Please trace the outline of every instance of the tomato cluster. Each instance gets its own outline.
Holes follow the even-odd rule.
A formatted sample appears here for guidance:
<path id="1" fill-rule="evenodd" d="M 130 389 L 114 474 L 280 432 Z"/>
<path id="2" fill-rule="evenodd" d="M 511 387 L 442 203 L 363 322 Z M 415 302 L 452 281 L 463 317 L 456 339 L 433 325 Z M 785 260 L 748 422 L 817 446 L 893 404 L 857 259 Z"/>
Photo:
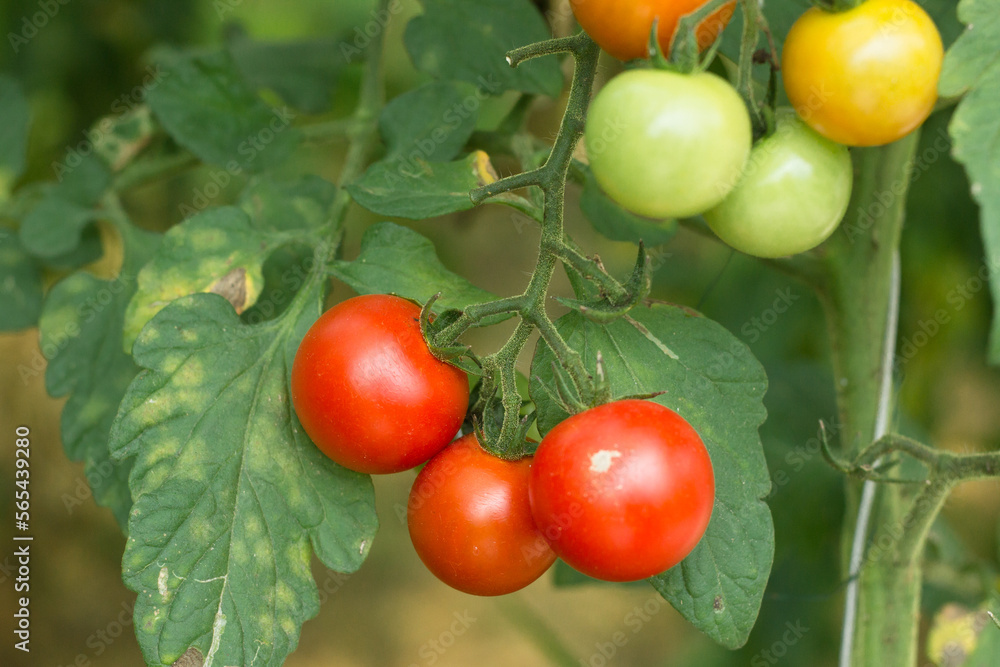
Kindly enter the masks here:
<path id="1" fill-rule="evenodd" d="M 658 219 L 701 215 L 723 241 L 743 253 L 770 258 L 810 251 L 831 235 L 848 209 L 854 172 L 847 146 L 874 146 L 896 141 L 920 125 L 933 109 L 943 54 L 941 39 L 933 22 L 913 0 L 869 0 L 840 13 L 812 7 L 792 27 L 784 44 L 782 67 L 785 89 L 795 110 L 777 109 L 774 128 L 751 147 L 751 123 L 744 101 L 724 79 L 702 72 L 686 74 L 660 69 L 633 69 L 616 76 L 595 96 L 587 120 L 584 138 L 593 176 L 609 197 L 632 213 Z M 638 0 L 623 2 L 584 0 L 572 3 L 579 24 L 609 53 L 623 59 L 645 57 L 653 19 L 658 17 L 660 46 L 667 52 L 679 17 L 703 6 L 706 0 Z M 697 28 L 702 49 L 724 28 L 732 9 Z"/>
<path id="2" fill-rule="evenodd" d="M 534 455 L 508 461 L 486 452 L 472 433 L 453 441 L 465 417 L 470 393 L 466 373 L 434 356 L 424 339 L 418 305 L 396 296 L 376 295 L 351 298 L 324 313 L 305 335 L 292 366 L 291 393 L 298 420 L 317 446 L 338 464 L 362 473 L 392 473 L 426 463 L 412 486 L 406 515 L 415 551 L 431 572 L 454 588 L 476 595 L 498 595 L 518 590 L 540 577 L 558 557 L 586 575 L 610 581 L 631 581 L 654 576 L 676 565 L 694 549 L 707 529 L 714 505 L 714 472 L 708 452 L 695 430 L 680 415 L 652 401 L 625 399 L 569 416 L 544 436 Z M 748 254 L 771 258 L 803 252 L 823 242 L 846 215 L 854 172 L 847 146 L 878 145 L 897 140 L 922 123 L 934 105 L 942 55 L 941 40 L 931 19 L 910 0 L 870 0 L 839 14 L 811 8 L 793 26 L 784 45 L 784 84 L 793 108 L 775 110 L 773 127 L 754 144 L 752 123 L 744 100 L 725 79 L 702 71 L 687 74 L 663 69 L 633 69 L 616 76 L 593 98 L 583 139 L 594 177 L 610 197 L 635 214 L 658 219 L 700 215 L 724 242 Z M 668 52 L 680 17 L 702 7 L 706 0 L 582 0 L 571 2 L 579 22 L 605 50 L 622 59 L 643 58 L 655 18 L 661 48 Z M 696 28 L 701 49 L 717 37 L 733 12 L 733 2 L 723 6 Z"/>
<path id="3" fill-rule="evenodd" d="M 714 475 L 708 453 L 694 429 L 676 413 L 653 402 L 621 399 L 566 418 L 543 438 L 535 455 L 507 461 L 484 451 L 473 433 L 452 441 L 462 422 L 469 396 L 465 372 L 435 358 L 424 341 L 419 322 L 420 307 L 398 296 L 376 295 L 351 298 L 326 311 L 306 333 L 294 359 L 291 378 L 293 404 L 299 420 L 316 445 L 335 462 L 359 472 L 384 473 L 405 470 L 426 462 L 411 487 L 407 512 L 409 531 L 417 555 L 439 579 L 457 589 L 474 595 L 499 595 L 516 591 L 539 578 L 559 556 L 585 574 L 610 581 L 629 581 L 654 576 L 674 566 L 693 549 L 706 529 L 714 501 Z"/>

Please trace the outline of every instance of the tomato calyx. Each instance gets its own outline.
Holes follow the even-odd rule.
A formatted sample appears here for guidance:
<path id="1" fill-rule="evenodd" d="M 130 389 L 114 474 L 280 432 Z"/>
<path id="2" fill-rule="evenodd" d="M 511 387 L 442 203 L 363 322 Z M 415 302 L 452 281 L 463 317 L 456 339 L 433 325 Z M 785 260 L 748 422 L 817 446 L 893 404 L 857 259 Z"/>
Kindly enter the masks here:
<path id="1" fill-rule="evenodd" d="M 855 8 L 862 4 L 863 0 L 813 0 L 813 5 L 825 11 L 836 13 L 847 11 Z"/>
<path id="2" fill-rule="evenodd" d="M 439 316 L 435 315 L 432 308 L 434 303 L 442 296 L 439 291 L 431 297 L 421 308 L 419 321 L 422 335 L 432 354 L 439 360 L 452 365 L 470 374 L 478 375 L 482 373 L 481 364 L 470 346 L 452 341 L 441 345 L 437 340 L 437 335 L 461 316 L 460 311 L 450 310 Z"/>
<path id="3" fill-rule="evenodd" d="M 731 0 L 710 0 L 696 10 L 680 18 L 676 27 L 668 54 L 664 54 L 659 41 L 659 17 L 653 19 L 648 41 L 648 52 L 653 68 L 685 74 L 692 74 L 706 71 L 718 52 L 722 38 L 722 30 L 703 54 L 699 47 L 698 28 L 704 19 Z"/>

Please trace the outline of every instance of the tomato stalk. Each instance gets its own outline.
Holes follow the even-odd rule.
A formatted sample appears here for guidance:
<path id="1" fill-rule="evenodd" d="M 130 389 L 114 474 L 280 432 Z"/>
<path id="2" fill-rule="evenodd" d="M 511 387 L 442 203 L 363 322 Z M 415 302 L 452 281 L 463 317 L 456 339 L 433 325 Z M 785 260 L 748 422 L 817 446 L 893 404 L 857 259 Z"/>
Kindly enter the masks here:
<path id="1" fill-rule="evenodd" d="M 898 251 L 912 159 L 919 138 L 915 132 L 892 145 L 855 151 L 856 188 L 849 215 L 824 248 L 825 284 L 819 295 L 826 311 L 831 343 L 842 439 L 842 454 L 853 461 L 847 472 L 868 474 L 897 464 L 901 455 L 911 456 L 927 465 L 928 477 L 914 483 L 876 484 L 887 479 L 846 480 L 847 506 L 842 543 L 848 589 L 840 666 L 914 665 L 917 661 L 923 550 L 928 532 L 950 491 L 961 481 L 1000 474 L 1000 455 L 954 455 L 888 432 L 892 365 L 895 348 L 894 326 L 899 305 L 893 291 L 898 288 Z"/>
<path id="2" fill-rule="evenodd" d="M 892 293 L 894 258 L 898 248 L 904 211 L 908 171 L 918 138 L 914 135 L 886 147 L 854 151 L 855 187 L 847 217 L 824 247 L 825 287 L 819 293 L 826 312 L 832 351 L 843 451 L 851 459 L 881 435 L 876 433 L 879 403 L 889 399 L 883 392 L 883 377 L 891 371 L 891 354 L 896 338 L 885 335 L 896 315 Z M 912 664 L 915 657 L 915 603 L 919 598 L 919 574 L 896 567 L 893 559 L 871 562 L 863 560 L 860 572 L 852 572 L 861 545 L 868 542 L 867 524 L 877 526 L 897 523 L 900 518 L 899 488 L 888 485 L 862 492 L 863 484 L 847 480 L 847 509 L 842 540 L 846 577 L 856 576 L 856 603 L 849 587 L 841 664 Z M 893 195 L 887 206 L 881 203 L 885 192 Z M 864 521 L 869 505 L 872 519 Z M 874 645 L 883 646 L 874 654 Z"/>
<path id="3" fill-rule="evenodd" d="M 583 32 L 576 35 L 528 45 L 510 52 L 506 60 L 513 68 L 531 58 L 560 53 L 570 53 L 575 59 L 574 75 L 567 106 L 559 132 L 547 159 L 541 167 L 502 179 L 471 192 L 470 196 L 477 204 L 499 194 L 526 187 L 540 187 L 544 196 L 539 253 L 535 269 L 524 292 L 516 296 L 467 307 L 461 316 L 433 336 L 432 346 L 447 347 L 469 328 L 482 325 L 486 318 L 505 313 L 516 313 L 521 320 L 511 337 L 496 353 L 482 358 L 483 378 L 483 418 L 481 440 L 484 447 L 498 456 L 512 459 L 522 453 L 525 425 L 520 416 L 521 400 L 516 388 L 516 361 L 534 330 L 538 330 L 542 338 L 553 350 L 559 362 L 567 371 L 575 391 L 584 403 L 592 403 L 597 393 L 593 381 L 579 354 L 565 342 L 546 311 L 546 301 L 551 280 L 559 260 L 580 267 L 603 289 L 621 297 L 625 289 L 596 263 L 577 252 L 566 238 L 563 224 L 566 181 L 572 161 L 573 150 L 583 134 L 585 118 L 599 57 L 599 47 Z M 499 425 L 492 416 L 498 404 L 503 410 Z"/>

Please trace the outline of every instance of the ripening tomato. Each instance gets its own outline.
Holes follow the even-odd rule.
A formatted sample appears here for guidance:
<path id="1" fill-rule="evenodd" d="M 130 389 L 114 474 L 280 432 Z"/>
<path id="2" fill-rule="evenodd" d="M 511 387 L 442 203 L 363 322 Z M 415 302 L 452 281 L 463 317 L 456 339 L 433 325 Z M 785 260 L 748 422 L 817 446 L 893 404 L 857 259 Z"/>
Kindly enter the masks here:
<path id="1" fill-rule="evenodd" d="M 409 469 L 427 460 L 451 441 L 461 426 L 467 408 L 469 389 L 466 373 L 432 356 L 419 326 L 420 307 L 404 298 L 388 295 L 368 295 L 351 298 L 327 310 L 309 329 L 296 352 L 291 375 L 291 392 L 294 409 L 307 434 L 326 455 L 346 468 L 365 473 L 390 473 Z"/>
<path id="2" fill-rule="evenodd" d="M 416 551 L 429 570 L 445 583 L 466 593 L 487 596 L 507 594 L 523 588 L 537 579 L 550 567 L 556 557 L 533 521 L 528 500 L 528 482 L 531 458 L 509 461 L 492 456 L 481 448 L 474 434 L 468 434 L 457 440 L 432 458 L 417 476 L 410 493 L 407 512 L 409 532 Z"/>
<path id="3" fill-rule="evenodd" d="M 698 544 L 708 525 L 714 502 L 714 475 L 710 457 L 700 437 L 687 421 L 671 410 L 653 402 L 629 399 L 601 405 L 570 417 L 557 425 L 544 437 L 535 454 L 529 486 L 530 503 L 534 520 L 558 556 L 584 574 L 607 581 L 629 581 L 652 577 L 676 565 Z"/>
<path id="4" fill-rule="evenodd" d="M 791 103 L 806 122 L 826 138 L 850 146 L 876 146 L 898 140 L 919 126 L 931 112 L 937 98 L 937 86 L 943 59 L 942 40 L 934 22 L 920 6 L 910 0 L 868 0 L 854 8 L 836 13 L 814 7 L 806 11 L 791 27 L 783 47 L 782 72 L 786 92 Z"/>
<path id="5" fill-rule="evenodd" d="M 777 111 L 775 132 L 755 145 L 739 182 L 721 203 L 703 214 L 704 219 L 721 239 L 736 250 L 755 256 L 771 258 L 800 253 L 817 246 L 834 232 L 847 210 L 852 189 L 853 165 L 847 148 L 820 135 L 803 122 L 792 109 L 784 108 Z"/>
<path id="6" fill-rule="evenodd" d="M 680 18 L 695 11 L 705 4 L 708 0 L 571 0 L 570 4 L 580 26 L 608 53 L 621 60 L 648 58 L 648 49 L 654 18 L 658 18 L 657 37 L 662 51 L 668 54 Z M 713 42 L 726 26 L 733 14 L 735 7 L 735 0 L 721 6 L 700 22 L 696 29 L 697 40 L 700 49 L 704 49 Z"/>
<path id="7" fill-rule="evenodd" d="M 633 213 L 657 219 L 697 215 L 717 204 L 736 185 L 751 148 L 753 131 L 744 101 L 727 81 L 711 73 L 683 74 L 661 70 L 644 69 L 627 71 L 615 77 L 596 95 L 588 113 L 584 138 L 591 169 L 597 182 L 610 198 Z"/>

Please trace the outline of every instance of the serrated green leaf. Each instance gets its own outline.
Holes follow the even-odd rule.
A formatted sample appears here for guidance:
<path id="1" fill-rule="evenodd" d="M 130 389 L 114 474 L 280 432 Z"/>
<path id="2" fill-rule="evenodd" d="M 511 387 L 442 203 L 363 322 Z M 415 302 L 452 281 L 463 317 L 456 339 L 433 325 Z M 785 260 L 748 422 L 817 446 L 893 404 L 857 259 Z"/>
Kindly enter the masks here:
<path id="1" fill-rule="evenodd" d="M 969 177 L 972 195 L 980 205 L 980 224 L 990 270 L 990 284 L 995 306 L 989 344 L 989 357 L 992 363 L 1000 363 L 1000 254 L 1000 144 L 1000 116 L 995 112 L 1000 105 L 1000 53 L 996 48 L 1000 35 L 1000 19 L 995 4 L 981 0 L 963 0 L 959 5 L 959 18 L 971 26 L 947 52 L 939 85 L 941 95 L 965 95 L 953 115 L 949 128 L 953 143 L 953 154 L 956 160 L 964 165 Z"/>
<path id="2" fill-rule="evenodd" d="M 620 207 L 603 192 L 593 176 L 591 171 L 587 168 L 584 185 L 579 204 L 582 211 L 595 230 L 610 240 L 638 243 L 642 240 L 648 247 L 667 243 L 676 233 L 678 223 L 674 220 L 655 221 L 638 216 Z"/>
<path id="3" fill-rule="evenodd" d="M 61 432 L 64 449 L 70 459 L 84 462 L 86 477 L 97 504 L 109 507 L 122 527 L 126 524 L 131 501 L 127 480 L 132 461 L 128 458 L 117 461 L 111 461 L 108 445 L 108 435 L 120 401 L 139 369 L 122 349 L 122 333 L 124 310 L 135 287 L 135 272 L 153 252 L 159 236 L 133 229 L 128 235 L 123 267 L 118 277 L 112 280 L 102 280 L 83 272 L 77 272 L 57 283 L 48 294 L 39 322 L 41 351 L 48 360 L 45 376 L 47 392 L 54 397 L 69 396 L 61 414 Z"/>
<path id="4" fill-rule="evenodd" d="M 762 499 L 770 492 L 770 481 L 757 429 L 767 416 L 762 401 L 768 383 L 764 371 L 745 345 L 718 324 L 677 307 L 655 304 L 633 308 L 629 316 L 602 327 L 573 312 L 557 320 L 557 327 L 570 345 L 581 353 L 588 367 L 594 369 L 599 354 L 614 398 L 665 391 L 654 400 L 680 413 L 698 431 L 710 453 L 716 477 L 716 499 L 712 517 L 703 540 L 686 559 L 670 570 L 649 581 L 687 620 L 728 649 L 744 645 L 757 617 L 773 559 L 774 537 L 771 513 Z M 533 359 L 531 395 L 537 406 L 539 431 L 544 434 L 566 416 L 554 400 L 553 354 L 546 345 L 540 344 Z"/>
<path id="5" fill-rule="evenodd" d="M 271 253 L 277 248 L 301 237 L 296 232 L 275 230 L 256 226 L 244 211 L 235 207 L 220 207 L 207 210 L 190 218 L 167 232 L 157 253 L 138 274 L 138 289 L 128 305 L 125 318 L 124 342 L 126 351 L 130 349 L 141 329 L 153 316 L 174 299 L 199 292 L 212 292 L 226 297 L 238 315 L 255 303 L 263 287 L 262 266 Z"/>
<path id="6" fill-rule="evenodd" d="M 479 98 L 467 88 L 464 93 L 454 82 L 432 82 L 398 96 L 387 104 L 380 115 L 379 124 L 380 132 L 388 148 L 385 162 L 397 161 L 412 168 L 422 162 L 442 162 L 450 160 L 457 155 L 474 131 L 478 114 Z M 469 100 L 476 102 L 473 110 L 469 111 L 465 104 Z"/>
<path id="7" fill-rule="evenodd" d="M 37 322 L 41 310 L 42 293 L 41 268 L 33 258 L 25 252 L 16 234 L 8 229 L 0 228 L 0 331 L 15 331 L 34 326 Z"/>
<path id="8" fill-rule="evenodd" d="M 66 159 L 65 164 L 57 165 L 58 183 L 46 184 L 40 189 L 42 197 L 21 221 L 20 236 L 24 248 L 34 256 L 50 260 L 71 255 L 81 244 L 85 229 L 100 217 L 94 206 L 110 184 L 110 172 L 104 162 L 93 153 L 76 161 Z"/>
<path id="9" fill-rule="evenodd" d="M 276 230 L 305 230 L 316 229 L 329 222 L 330 210 L 338 191 L 335 185 L 317 176 L 307 175 L 299 179 L 288 182 L 276 182 L 267 180 L 251 183 L 240 196 L 239 206 L 251 216 L 255 227 Z M 256 302 L 243 313 L 242 319 L 247 322 L 261 322 L 280 314 L 289 304 L 305 280 L 314 258 L 314 245 L 304 241 L 276 249 L 265 261 L 262 268 L 263 288 Z"/>
<path id="10" fill-rule="evenodd" d="M 434 304 L 434 311 L 460 310 L 470 305 L 495 300 L 494 295 L 471 284 L 467 280 L 445 268 L 438 258 L 432 242 L 415 231 L 390 222 L 381 222 L 367 229 L 362 237 L 360 255 L 353 261 L 337 261 L 331 267 L 330 272 L 360 294 L 392 293 L 424 303 L 439 291 L 441 296 Z"/>
<path id="11" fill-rule="evenodd" d="M 158 127 L 147 105 L 139 105 L 116 116 L 107 116 L 98 120 L 94 125 L 90 136 L 94 137 L 93 144 L 94 151 L 115 171 L 119 171 L 147 146 L 156 133 Z"/>
<path id="12" fill-rule="evenodd" d="M 163 62 L 161 81 L 148 89 L 146 101 L 165 129 L 177 142 L 206 162 L 223 166 L 236 173 L 242 170 L 259 172 L 278 165 L 288 157 L 299 141 L 299 131 L 290 125 L 296 114 L 289 109 L 273 109 L 267 106 L 241 77 L 227 52 L 201 56 L 190 56 L 171 51 L 159 51 L 158 56 Z"/>
<path id="13" fill-rule="evenodd" d="M 260 229 L 283 230 L 304 230 L 318 227 L 328 221 L 330 208 L 338 191 L 335 185 L 316 175 L 305 175 L 298 179 L 290 181 L 258 180 L 248 185 L 241 194 L 238 205 L 253 219 L 253 226 Z"/>
<path id="14" fill-rule="evenodd" d="M 464 159 L 452 162 L 436 163 L 420 162 L 416 165 L 382 162 L 374 163 L 358 181 L 348 186 L 348 191 L 357 203 L 376 214 L 418 220 L 470 209 L 474 207 L 469 195 L 471 190 L 496 180 L 494 171 L 485 153 L 477 151 Z"/>
<path id="15" fill-rule="evenodd" d="M 61 255 L 69 252 L 79 244 L 82 232 L 85 227 L 98 219 L 98 214 L 94 209 L 56 198 L 45 198 L 22 220 L 21 240 L 25 248 L 37 257 L 46 258 Z"/>
<path id="16" fill-rule="evenodd" d="M 344 39 L 329 37 L 312 40 L 283 43 L 264 43 L 250 38 L 242 28 L 234 27 L 226 34 L 226 47 L 240 73 L 251 87 L 271 89 L 291 106 L 309 113 L 320 113 L 328 110 L 331 104 L 331 95 L 336 86 L 340 73 L 347 64 L 342 47 Z"/>
<path id="17" fill-rule="evenodd" d="M 144 328 L 134 347 L 135 361 L 145 368 L 128 389 L 111 432 L 111 449 L 116 458 L 136 457 L 130 481 L 134 500 L 123 564 L 124 582 L 139 594 L 134 614 L 137 637 L 149 665 L 169 665 L 192 646 L 215 664 L 279 667 L 296 646 L 302 623 L 319 611 L 319 598 L 309 565 L 312 551 L 331 570 L 353 572 L 365 559 L 377 528 L 371 478 L 337 466 L 310 442 L 294 415 L 289 394 L 289 374 L 298 342 L 322 310 L 323 288 L 315 281 L 299 307 L 264 325 L 248 326 L 239 320 L 229 303 L 216 295 L 198 294 L 172 302 Z"/>
<path id="18" fill-rule="evenodd" d="M 534 59 L 512 69 L 506 62 L 506 53 L 514 48 L 551 38 L 543 17 L 528 0 L 422 0 L 425 10 L 424 14 L 411 19 L 405 33 L 405 45 L 417 68 L 438 78 L 460 80 L 473 83 L 492 96 L 508 90 L 557 96 L 562 89 L 563 79 L 557 59 L 552 57 Z"/>
<path id="19" fill-rule="evenodd" d="M 16 181 L 24 171 L 25 165 L 30 117 L 30 110 L 22 89 L 17 81 L 7 75 L 0 75 L 0 203 L 6 200 Z"/>

